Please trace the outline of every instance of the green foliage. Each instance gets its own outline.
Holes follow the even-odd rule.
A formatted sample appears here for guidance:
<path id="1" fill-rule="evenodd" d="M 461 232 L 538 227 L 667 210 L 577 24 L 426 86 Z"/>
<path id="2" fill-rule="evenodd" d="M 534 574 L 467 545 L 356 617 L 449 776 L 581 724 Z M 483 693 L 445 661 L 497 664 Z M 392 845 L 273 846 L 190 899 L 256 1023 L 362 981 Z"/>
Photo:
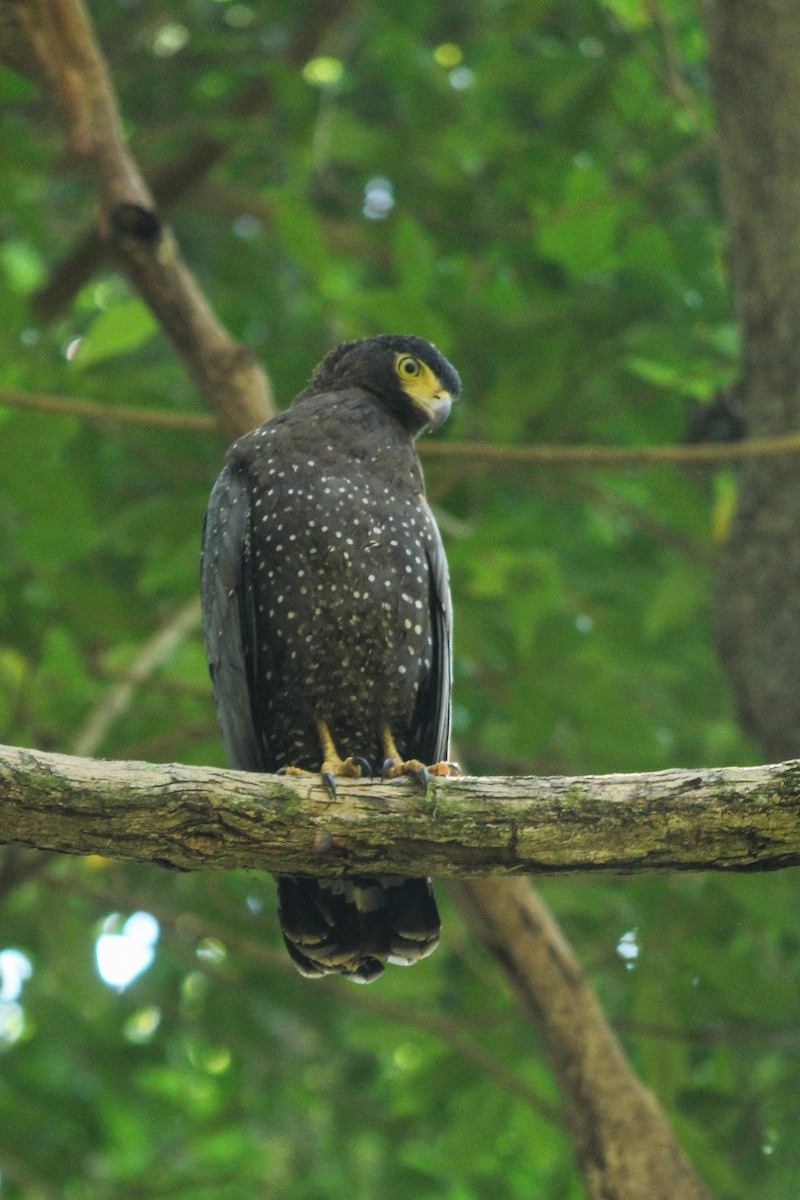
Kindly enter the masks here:
<path id="1" fill-rule="evenodd" d="M 314 34 L 326 7 L 309 3 L 136 5 L 100 0 L 91 7 L 109 56 L 131 143 L 148 171 L 177 160 L 203 137 L 226 143 L 210 177 L 170 214 L 186 256 L 227 325 L 262 357 L 285 404 L 333 341 L 392 329 L 433 337 L 462 371 L 465 398 L 441 437 L 513 444 L 543 441 L 634 445 L 681 440 L 690 399 L 707 400 L 736 374 L 737 345 L 725 283 L 710 154 L 707 82 L 693 4 L 586 0 L 342 5 L 333 28 Z M 33 968 L 19 995 L 0 992 L 0 1196 L 98 1200 L 112 1196 L 386 1200 L 579 1199 L 566 1133 L 524 1096 L 559 1102 L 528 1025 L 448 909 L 442 949 L 412 972 L 392 970 L 372 989 L 309 984 L 294 974 L 279 945 L 270 881 L 241 875 L 192 877 L 95 861 L 37 860 L 10 853 L 0 874 L 0 946 L 24 953 Z M 714 544 L 731 510 L 732 479 L 657 467 L 618 473 L 429 464 L 426 478 L 448 544 L 456 612 L 456 733 L 459 756 L 479 773 L 615 771 L 753 761 L 757 753 L 739 734 L 711 638 Z M 216 438 L 0 409 L 0 714 L 6 740 L 68 752 L 196 589 L 199 533 L 207 495 L 225 450 Z M 541 881 L 644 1079 L 664 1103 L 698 1169 L 720 1197 L 781 1200 L 794 1193 L 799 1166 L 796 1003 L 800 925 L 792 876 Z M 92 216 L 92 195 L 63 168 L 62 149 L 30 83 L 4 69 L 0 89 L 7 113 L 0 184 L 0 386 L 83 396 L 129 407 L 200 411 L 200 402 L 140 303 L 105 268 L 49 326 L 36 321 L 29 297 L 70 250 Z M 223 763 L 197 630 L 148 677 L 93 751 L 108 756 Z M 151 911 L 162 927 L 153 965 L 120 992 L 100 981 L 92 954 L 106 917 Z M 237 117 L 237 100 L 263 79 L 269 96 L 255 115 Z M 333 61 L 305 72 L 288 57 L 300 43 Z M 496 1071 L 463 1057 L 464 1040 L 492 1056 Z M 640 952 L 626 963 L 615 948 L 629 932 Z"/>
<path id="2" fill-rule="evenodd" d="M 155 319 L 140 300 L 127 300 L 113 305 L 95 317 L 85 336 L 81 338 L 76 351 L 76 360 L 79 366 L 84 367 L 109 359 L 113 359 L 142 345 L 155 333 L 158 327 Z"/>

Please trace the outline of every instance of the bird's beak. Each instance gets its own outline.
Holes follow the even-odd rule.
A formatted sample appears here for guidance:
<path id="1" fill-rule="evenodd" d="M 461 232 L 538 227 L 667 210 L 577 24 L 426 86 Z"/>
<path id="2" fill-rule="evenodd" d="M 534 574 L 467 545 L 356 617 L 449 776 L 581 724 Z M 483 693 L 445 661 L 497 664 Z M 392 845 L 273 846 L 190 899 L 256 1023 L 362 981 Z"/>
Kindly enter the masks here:
<path id="1" fill-rule="evenodd" d="M 451 394 L 445 390 L 440 390 L 420 404 L 428 416 L 428 427 L 432 431 L 440 427 L 448 417 L 453 403 Z"/>

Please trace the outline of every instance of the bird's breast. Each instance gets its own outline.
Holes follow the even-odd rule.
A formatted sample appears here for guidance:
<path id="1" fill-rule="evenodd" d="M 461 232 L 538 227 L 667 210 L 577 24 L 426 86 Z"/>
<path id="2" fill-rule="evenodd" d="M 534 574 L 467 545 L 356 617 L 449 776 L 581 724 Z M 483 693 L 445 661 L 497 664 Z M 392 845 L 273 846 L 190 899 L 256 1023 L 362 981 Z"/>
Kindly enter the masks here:
<path id="1" fill-rule="evenodd" d="M 412 702 L 421 677 L 430 669 L 431 641 L 427 547 L 430 539 L 429 518 L 415 491 L 398 491 L 382 480 L 317 472 L 300 480 L 289 465 L 276 471 L 254 502 L 252 551 L 255 556 L 259 620 L 280 662 L 300 675 L 311 692 L 343 693 L 361 705 L 380 688 L 399 702 Z"/>

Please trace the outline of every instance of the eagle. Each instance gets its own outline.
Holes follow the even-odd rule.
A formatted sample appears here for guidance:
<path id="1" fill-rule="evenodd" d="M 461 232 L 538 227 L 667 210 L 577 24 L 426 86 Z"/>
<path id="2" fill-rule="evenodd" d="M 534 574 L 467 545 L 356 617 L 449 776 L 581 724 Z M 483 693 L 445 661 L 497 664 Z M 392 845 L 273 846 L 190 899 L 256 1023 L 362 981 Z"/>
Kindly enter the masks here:
<path id="1" fill-rule="evenodd" d="M 452 616 L 447 564 L 439 530 L 425 498 L 423 476 L 414 441 L 420 432 L 440 427 L 460 393 L 459 374 L 432 344 L 418 336 L 383 335 L 342 343 L 328 352 L 290 407 L 234 443 L 211 494 L 203 532 L 201 592 L 206 649 L 216 709 L 229 762 L 237 770 L 319 775 L 334 796 L 337 777 L 410 776 L 427 789 L 430 774 L 455 775 L 459 768 L 449 761 L 451 698 Z M 279 917 L 287 951 L 302 974 L 312 978 L 335 972 L 355 982 L 372 982 L 388 963 L 410 965 L 434 951 L 441 926 L 429 879 L 350 875 L 334 878 L 277 876 Z"/>

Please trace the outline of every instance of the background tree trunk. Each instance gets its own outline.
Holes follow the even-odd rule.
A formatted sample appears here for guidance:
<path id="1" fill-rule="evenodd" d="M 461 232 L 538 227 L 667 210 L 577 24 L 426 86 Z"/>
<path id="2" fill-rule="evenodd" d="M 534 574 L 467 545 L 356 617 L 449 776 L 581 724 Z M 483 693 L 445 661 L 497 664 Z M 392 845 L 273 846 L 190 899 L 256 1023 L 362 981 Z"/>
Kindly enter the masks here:
<path id="1" fill-rule="evenodd" d="M 752 436 L 777 435 L 800 427 L 800 12 L 793 0 L 720 0 L 707 8 L 710 65 L 717 107 L 722 195 L 728 224 L 731 280 L 742 340 L 742 381 L 748 431 Z M 800 472 L 793 457 L 747 462 L 742 469 L 737 511 L 720 563 L 718 619 L 719 647 L 734 690 L 741 720 L 768 757 L 789 757 L 800 745 Z"/>

